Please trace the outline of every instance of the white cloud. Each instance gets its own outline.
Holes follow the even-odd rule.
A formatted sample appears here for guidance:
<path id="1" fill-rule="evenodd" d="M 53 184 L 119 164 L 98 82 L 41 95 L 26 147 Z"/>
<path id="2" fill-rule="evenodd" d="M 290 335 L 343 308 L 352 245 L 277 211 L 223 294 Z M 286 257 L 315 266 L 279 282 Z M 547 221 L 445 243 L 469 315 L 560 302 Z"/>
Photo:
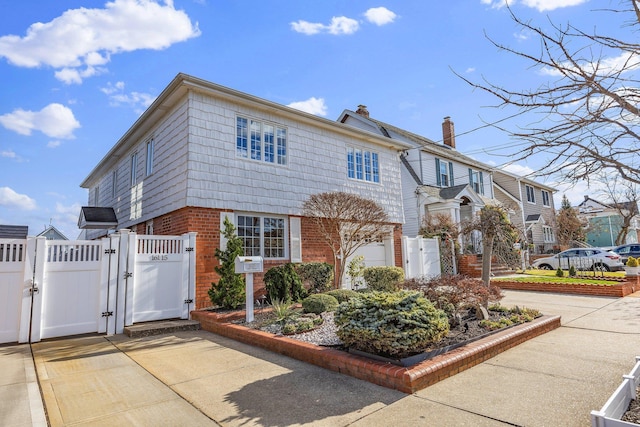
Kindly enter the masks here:
<path id="1" fill-rule="evenodd" d="M 16 193 L 15 191 L 8 187 L 0 187 L 0 206 L 4 206 L 10 208 L 16 208 L 22 210 L 32 210 L 36 209 L 36 204 L 35 200 L 26 195 Z"/>
<path id="2" fill-rule="evenodd" d="M 0 157 L 8 158 L 13 159 L 17 159 L 17 155 L 14 151 L 10 150 L 0 151 Z"/>
<path id="3" fill-rule="evenodd" d="M 497 9 L 501 8 L 507 5 L 512 6 L 519 2 L 524 6 L 536 9 L 540 12 L 549 11 L 561 8 L 579 5 L 587 2 L 589 0 L 522 0 L 518 2 L 517 0 L 481 0 L 481 3 L 488 5 L 492 8 Z"/>
<path id="4" fill-rule="evenodd" d="M 32 131 L 37 130 L 52 138 L 70 139 L 74 138 L 73 131 L 81 126 L 75 118 L 71 109 L 55 102 L 45 107 L 41 110 L 36 112 L 19 109 L 15 110 L 11 113 L 5 114 L 0 116 L 0 124 L 6 128 L 22 135 L 31 135 Z"/>
<path id="5" fill-rule="evenodd" d="M 474 73 L 476 70 L 476 68 L 472 67 L 470 67 L 465 70 L 465 73 Z"/>
<path id="6" fill-rule="evenodd" d="M 330 24 L 326 25 L 319 23 L 313 23 L 302 20 L 290 23 L 291 27 L 294 31 L 308 35 L 314 35 L 323 32 L 335 35 L 352 34 L 356 32 L 359 28 L 359 24 L 356 20 L 342 16 L 338 17 L 333 17 Z"/>
<path id="7" fill-rule="evenodd" d="M 142 113 L 156 98 L 157 96 L 145 93 L 137 92 L 124 93 L 125 83 L 120 81 L 113 84 L 109 82 L 107 86 L 99 89 L 104 93 L 109 96 L 111 106 L 130 105 L 138 113 Z"/>
<path id="8" fill-rule="evenodd" d="M 365 16 L 368 21 L 376 25 L 380 26 L 388 24 L 394 22 L 397 15 L 393 12 L 384 7 L 378 7 L 374 8 L 370 8 L 365 12 Z"/>
<path id="9" fill-rule="evenodd" d="M 61 141 L 58 140 L 48 141 L 47 146 L 49 148 L 56 148 L 60 146 L 61 145 Z"/>
<path id="10" fill-rule="evenodd" d="M 327 107 L 323 98 L 318 98 L 312 97 L 308 99 L 309 100 L 290 103 L 288 106 L 308 113 L 320 116 L 326 116 L 327 112 Z"/>
<path id="11" fill-rule="evenodd" d="M 535 170 L 528 166 L 527 166 L 514 163 L 503 166 L 502 169 L 513 174 L 523 177 L 527 177 L 529 178 L 537 172 Z"/>
<path id="12" fill-rule="evenodd" d="M 359 28 L 359 24 L 356 20 L 342 16 L 340 17 L 333 17 L 330 24 L 328 28 L 329 33 L 334 35 L 347 34 L 351 34 L 356 32 Z"/>
<path id="13" fill-rule="evenodd" d="M 325 29 L 325 25 L 318 23 L 311 23 L 303 20 L 299 20 L 299 21 L 291 23 L 292 29 L 297 32 L 308 35 L 312 35 L 317 34 L 321 32 Z"/>
<path id="14" fill-rule="evenodd" d="M 107 3 L 104 9 L 93 9 L 81 8 L 68 10 L 58 17 L 47 23 L 34 23 L 27 30 L 25 36 L 7 35 L 0 37 L 0 57 L 4 57 L 13 65 L 30 68 L 48 66 L 56 69 L 56 77 L 67 84 L 81 83 L 82 79 L 104 72 L 103 66 L 109 62 L 112 54 L 143 49 L 162 50 L 174 44 L 201 35 L 197 25 L 193 25 L 185 12 L 175 9 L 172 0 L 164 0 L 164 5 L 153 0 L 115 0 Z"/>

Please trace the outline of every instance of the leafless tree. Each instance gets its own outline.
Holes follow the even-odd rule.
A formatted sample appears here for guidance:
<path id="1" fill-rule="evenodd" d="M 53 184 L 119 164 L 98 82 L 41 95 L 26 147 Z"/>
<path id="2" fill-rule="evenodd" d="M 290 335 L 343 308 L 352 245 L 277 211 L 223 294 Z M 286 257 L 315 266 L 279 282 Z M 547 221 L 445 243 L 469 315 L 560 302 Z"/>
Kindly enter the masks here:
<path id="1" fill-rule="evenodd" d="M 499 206 L 485 205 L 480 211 L 478 215 L 470 222 L 462 226 L 462 233 L 469 233 L 478 230 L 482 235 L 482 281 L 486 286 L 490 286 L 490 280 L 492 261 L 494 255 L 499 261 L 515 267 L 519 264 L 519 258 L 514 248 L 514 244 L 521 238 L 517 228 L 509 221 L 508 215 L 504 208 Z"/>
<path id="2" fill-rule="evenodd" d="M 587 32 L 568 24 L 563 26 L 552 23 L 549 31 L 520 19 L 510 8 L 511 19 L 521 28 L 535 35 L 540 40 L 540 51 L 531 53 L 513 48 L 487 37 L 499 50 L 523 58 L 542 73 L 556 79 L 534 89 L 510 89 L 483 79 L 479 84 L 455 73 L 473 87 L 490 93 L 499 99 L 498 107 L 512 107 L 521 115 L 534 118 L 530 124 L 514 129 L 500 128 L 519 142 L 524 142 L 525 149 L 510 156 L 517 161 L 534 154 L 545 153 L 548 157 L 548 164 L 539 175 L 561 175 L 569 182 L 588 180 L 598 171 L 613 172 L 629 182 L 640 184 L 640 158 L 637 153 L 640 147 L 640 79 L 638 75 L 640 63 L 640 44 L 636 43 L 638 26 L 640 22 L 640 0 L 622 0 L 620 9 L 599 10 L 600 13 L 615 13 L 621 18 L 620 27 L 629 31 L 628 41 L 594 32 Z"/>
<path id="3" fill-rule="evenodd" d="M 582 220 L 578 217 L 578 213 L 571 205 L 566 195 L 563 195 L 561 206 L 556 216 L 556 237 L 560 246 L 566 249 L 567 248 L 575 245 L 575 242 L 584 242 L 586 237 L 585 229 L 588 225 L 588 222 Z"/>
<path id="4" fill-rule="evenodd" d="M 388 216 L 382 207 L 373 201 L 356 195 L 343 192 L 328 192 L 312 195 L 303 203 L 303 214 L 312 219 L 325 242 L 329 245 L 334 257 L 334 264 L 338 270 L 335 275 L 335 286 L 339 287 L 344 276 L 347 259 L 354 254 L 357 249 L 369 243 L 381 240 L 392 232 L 392 228 L 389 224 Z"/>
<path id="5" fill-rule="evenodd" d="M 600 180 L 604 185 L 604 196 L 611 201 L 608 205 L 613 209 L 621 219 L 620 228 L 615 240 L 615 245 L 621 245 L 625 243 L 634 218 L 640 213 L 638 210 L 638 203 L 640 200 L 640 194 L 638 190 L 638 185 L 628 181 L 612 179 L 601 175 Z"/>

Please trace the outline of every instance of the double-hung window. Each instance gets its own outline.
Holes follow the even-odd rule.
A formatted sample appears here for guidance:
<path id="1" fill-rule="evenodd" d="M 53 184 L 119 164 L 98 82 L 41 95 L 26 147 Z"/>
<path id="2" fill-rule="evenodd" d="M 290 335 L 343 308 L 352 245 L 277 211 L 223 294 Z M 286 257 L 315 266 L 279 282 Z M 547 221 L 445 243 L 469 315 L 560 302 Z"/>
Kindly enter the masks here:
<path id="1" fill-rule="evenodd" d="M 542 202 L 544 206 L 550 206 L 550 193 L 547 191 L 543 190 L 541 191 L 542 197 Z"/>
<path id="2" fill-rule="evenodd" d="M 146 176 L 148 176 L 152 174 L 153 170 L 154 148 L 154 139 L 149 139 L 151 140 L 147 141 L 146 148 Z"/>
<path id="3" fill-rule="evenodd" d="M 483 173 L 480 171 L 475 171 L 469 168 L 469 184 L 473 189 L 476 193 L 484 195 Z"/>
<path id="4" fill-rule="evenodd" d="M 286 254 L 286 219 L 282 217 L 278 217 L 245 215 L 237 215 L 237 235 L 242 239 L 244 256 L 261 256 L 266 259 L 285 258 Z"/>
<path id="5" fill-rule="evenodd" d="M 347 170 L 349 178 L 354 179 L 378 183 L 380 182 L 379 167 L 379 156 L 376 152 L 364 150 L 354 147 L 349 146 L 347 149 Z"/>
<path id="6" fill-rule="evenodd" d="M 238 116 L 236 120 L 236 155 L 239 157 L 281 165 L 287 165 L 287 129 L 283 127 L 268 123 L 244 117 Z"/>
<path id="7" fill-rule="evenodd" d="M 137 153 L 134 153 L 131 157 L 131 162 L 130 160 L 131 167 L 130 184 L 133 188 L 137 183 Z"/>
<path id="8" fill-rule="evenodd" d="M 535 197 L 535 191 L 533 187 L 528 185 L 525 185 L 526 191 L 527 202 L 536 204 Z"/>
<path id="9" fill-rule="evenodd" d="M 549 243 L 551 243 L 555 241 L 553 230 L 550 226 L 544 226 L 542 227 L 543 233 L 544 242 Z"/>
<path id="10" fill-rule="evenodd" d="M 453 168 L 451 162 L 450 162 L 436 158 L 435 160 L 436 164 L 436 180 L 437 186 L 444 187 L 449 187 L 454 185 Z"/>

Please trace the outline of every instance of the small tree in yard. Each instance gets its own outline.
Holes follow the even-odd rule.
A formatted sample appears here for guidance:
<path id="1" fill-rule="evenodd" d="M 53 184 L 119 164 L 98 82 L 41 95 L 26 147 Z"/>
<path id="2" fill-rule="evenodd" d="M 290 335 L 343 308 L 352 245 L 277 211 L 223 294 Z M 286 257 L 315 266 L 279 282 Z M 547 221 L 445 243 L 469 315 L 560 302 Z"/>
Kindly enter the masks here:
<path id="1" fill-rule="evenodd" d="M 327 192 L 313 195 L 303 203 L 303 214 L 313 220 L 322 238 L 330 246 L 334 259 L 334 264 L 337 268 L 334 286 L 339 289 L 346 270 L 347 259 L 354 254 L 356 250 L 370 242 L 378 241 L 390 233 L 391 228 L 388 224 L 388 217 L 383 208 L 374 201 L 356 195 L 343 192 Z"/>
<path id="2" fill-rule="evenodd" d="M 513 246 L 518 240 L 518 229 L 510 223 L 508 215 L 504 209 L 498 206 L 485 205 L 480 211 L 479 215 L 470 223 L 464 227 L 464 232 L 480 231 L 482 235 L 482 282 L 487 288 L 490 284 L 490 279 L 492 259 L 494 255 L 504 262 L 512 264 L 516 261 L 517 257 L 516 252 Z"/>
<path id="3" fill-rule="evenodd" d="M 586 237 L 585 230 L 587 223 L 578 218 L 576 210 L 572 208 L 570 203 L 566 195 L 563 195 L 561 206 L 556 218 L 556 233 L 558 242 L 561 246 L 566 247 L 573 246 L 575 242 L 584 242 Z"/>
<path id="4" fill-rule="evenodd" d="M 214 282 L 208 292 L 211 302 L 223 308 L 234 309 L 244 303 L 245 299 L 245 278 L 240 274 L 235 273 L 235 257 L 243 255 L 242 239 L 235 235 L 235 226 L 225 217 L 222 234 L 227 241 L 226 249 L 222 250 L 216 247 L 215 256 L 219 261 L 219 265 L 214 268 L 215 272 L 220 276 L 218 283 Z"/>

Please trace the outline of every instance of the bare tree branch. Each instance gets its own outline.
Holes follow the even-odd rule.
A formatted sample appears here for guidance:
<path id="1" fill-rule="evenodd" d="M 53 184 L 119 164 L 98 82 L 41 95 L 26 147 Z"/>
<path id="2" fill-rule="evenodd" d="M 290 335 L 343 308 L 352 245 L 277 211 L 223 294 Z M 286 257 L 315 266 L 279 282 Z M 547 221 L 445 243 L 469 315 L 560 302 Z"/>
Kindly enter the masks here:
<path id="1" fill-rule="evenodd" d="M 524 59 L 534 68 L 556 80 L 532 90 L 513 90 L 490 82 L 483 77 L 481 82 L 474 82 L 456 73 L 463 80 L 473 87 L 491 94 L 499 100 L 497 108 L 511 107 L 519 110 L 520 115 L 535 118 L 527 126 L 517 129 L 497 128 L 507 132 L 514 140 L 526 142 L 525 149 L 510 156 L 518 161 L 533 155 L 545 154 L 549 163 L 540 171 L 540 175 L 562 175 L 570 182 L 592 179 L 595 172 L 615 173 L 625 180 L 640 185 L 640 107 L 640 81 L 638 74 L 640 67 L 640 44 L 596 33 L 587 33 L 571 25 L 559 26 L 551 23 L 551 30 L 544 30 L 520 19 L 509 9 L 511 18 L 519 27 L 536 35 L 540 42 L 540 51 L 536 54 L 520 51 L 486 37 L 499 50 Z M 632 16 L 632 28 L 640 23 L 640 1 L 628 0 L 633 8 L 607 11 Z"/>

